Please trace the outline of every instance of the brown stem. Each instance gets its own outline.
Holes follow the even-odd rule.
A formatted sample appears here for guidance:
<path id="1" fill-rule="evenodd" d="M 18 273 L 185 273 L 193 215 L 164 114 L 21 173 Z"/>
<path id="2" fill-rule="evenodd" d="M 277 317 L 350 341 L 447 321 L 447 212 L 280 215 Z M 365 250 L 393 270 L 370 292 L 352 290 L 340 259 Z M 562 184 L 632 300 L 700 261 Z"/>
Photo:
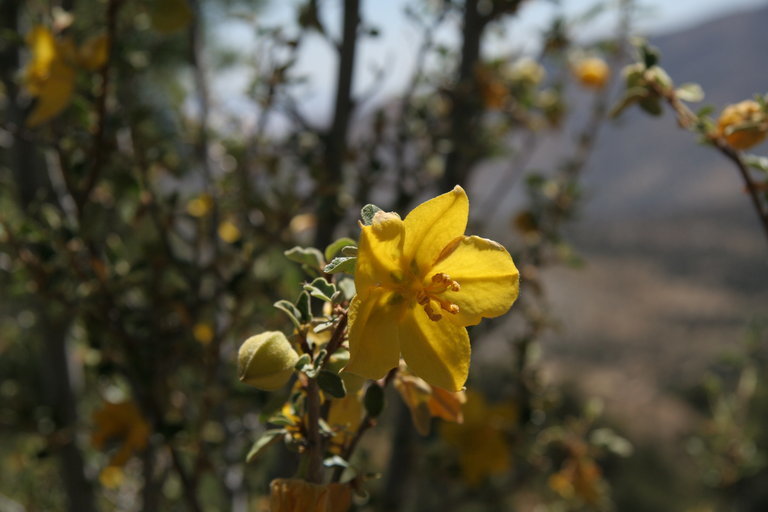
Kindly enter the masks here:
<path id="1" fill-rule="evenodd" d="M 416 171 L 424 167 L 425 156 L 421 156 L 415 164 L 409 165 L 407 161 L 408 149 L 412 144 L 409 120 L 415 108 L 414 100 L 418 87 L 426 72 L 427 59 L 429 52 L 434 46 L 436 32 L 448 14 L 450 9 L 443 8 L 430 26 L 425 27 L 423 39 L 416 56 L 413 73 L 400 101 L 400 107 L 396 118 L 397 126 L 393 151 L 397 173 L 397 193 L 393 205 L 394 211 L 404 211 L 410 204 L 418 188 L 417 184 L 420 174 Z M 362 201 L 363 196 L 369 192 L 361 187 L 358 196 L 358 204 L 365 204 L 368 200 Z"/>
<path id="2" fill-rule="evenodd" d="M 342 41 L 339 50 L 339 61 L 333 121 L 329 130 L 325 135 L 325 157 L 323 165 L 318 174 L 316 185 L 316 195 L 319 199 L 317 210 L 317 230 L 315 236 L 315 246 L 324 247 L 330 243 L 337 223 L 341 216 L 338 205 L 338 197 L 343 179 L 343 165 L 346 157 L 348 142 L 348 129 L 351 116 L 354 109 L 354 102 L 352 96 L 352 85 L 357 43 L 357 31 L 360 21 L 360 0 L 344 0 Z"/>
<path id="3" fill-rule="evenodd" d="M 183 494 L 186 501 L 188 509 L 193 512 L 202 512 L 203 509 L 198 500 L 195 486 L 189 475 L 177 450 L 168 442 L 168 448 L 171 455 L 173 465 L 181 481 L 184 490 Z"/>
<path id="4" fill-rule="evenodd" d="M 78 423 L 76 406 L 77 400 L 72 384 L 68 364 L 69 360 L 65 337 L 68 321 L 62 319 L 54 320 L 46 309 L 41 307 L 39 311 L 43 326 L 43 335 L 45 346 L 43 350 L 42 366 L 46 400 L 52 412 L 54 422 L 60 432 L 72 432 Z M 74 512 L 90 512 L 96 510 L 91 483 L 85 477 L 83 456 L 76 442 L 77 437 L 72 434 L 66 436 L 57 448 L 60 462 L 60 469 L 69 504 L 67 510 Z"/>
<path id="5" fill-rule="evenodd" d="M 701 132 L 708 142 L 736 166 L 744 182 L 752 204 L 757 214 L 767 240 L 768 238 L 768 207 L 760 200 L 760 191 L 740 153 L 734 149 L 721 137 L 715 132 L 709 130 Z M 647 82 L 649 87 L 657 94 L 665 100 L 676 113 L 680 126 L 689 131 L 698 131 L 699 119 L 677 96 L 672 88 L 663 86 L 656 81 L 652 79 Z"/>
<path id="6" fill-rule="evenodd" d="M 211 164 L 209 136 L 210 93 L 203 53 L 204 43 L 204 33 L 203 14 L 199 0 L 189 0 L 194 14 L 189 30 L 190 63 L 192 67 L 196 98 L 199 110 L 199 123 L 195 149 L 202 172 L 203 181 L 206 193 L 211 197 L 215 197 L 215 189 Z M 214 200 L 211 212 L 211 220 L 208 224 L 208 239 L 213 248 L 213 261 L 217 260 L 219 246 L 217 232 L 219 221 L 218 201 Z"/>
<path id="7" fill-rule="evenodd" d="M 326 346 L 327 355 L 324 364 L 329 360 L 331 356 L 340 346 L 343 341 L 348 321 L 347 311 L 345 310 L 341 315 L 338 323 L 330 340 Z"/>
<path id="8" fill-rule="evenodd" d="M 92 139 L 92 146 L 90 152 L 90 158 L 91 166 L 82 189 L 75 199 L 78 206 L 78 211 L 83 214 L 84 205 L 88 202 L 91 193 L 98 181 L 103 171 L 106 158 L 105 147 L 105 138 L 107 111 L 107 101 L 111 77 L 111 66 L 117 29 L 118 12 L 124 0 L 109 0 L 107 5 L 106 26 L 107 48 L 107 60 L 100 70 L 101 84 L 100 90 L 96 100 L 96 127 Z"/>
<path id="9" fill-rule="evenodd" d="M 320 403 L 319 388 L 316 378 L 309 378 L 306 390 L 307 394 L 307 440 L 308 444 L 305 456 L 307 459 L 307 465 L 305 478 L 308 482 L 315 483 L 322 483 L 323 477 L 323 469 L 322 465 L 323 453 L 323 444 L 319 430 L 320 410 Z"/>
<path id="10" fill-rule="evenodd" d="M 441 184 L 442 190 L 449 190 L 456 185 L 464 185 L 471 167 L 476 159 L 477 142 L 476 127 L 482 110 L 479 95 L 476 90 L 475 70 L 480 59 L 480 48 L 487 21 L 478 9 L 481 0 L 466 0 L 463 17 L 461 60 L 453 93 L 450 130 L 451 150 L 446 160 L 445 172 Z"/>

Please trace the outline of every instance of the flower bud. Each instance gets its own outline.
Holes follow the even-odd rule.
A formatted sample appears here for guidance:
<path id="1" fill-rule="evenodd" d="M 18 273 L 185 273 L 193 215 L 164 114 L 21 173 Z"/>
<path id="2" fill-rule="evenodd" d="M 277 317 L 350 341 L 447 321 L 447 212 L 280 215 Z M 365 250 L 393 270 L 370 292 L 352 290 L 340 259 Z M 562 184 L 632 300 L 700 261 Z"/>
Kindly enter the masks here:
<path id="1" fill-rule="evenodd" d="M 287 383 L 294 370 L 295 365 L 299 357 L 283 333 L 278 331 L 267 331 L 247 339 L 239 349 L 238 358 L 238 374 L 241 381 L 260 389 L 271 391 L 278 389 Z"/>
<path id="2" fill-rule="evenodd" d="M 605 86 L 610 75 L 610 69 L 607 63 L 602 59 L 595 57 L 591 57 L 580 60 L 573 65 L 573 72 L 580 83 L 586 87 L 596 89 L 600 89 Z"/>
<path id="3" fill-rule="evenodd" d="M 347 512 L 351 505 L 351 489 L 347 484 L 333 483 L 326 485 L 313 484 L 299 479 L 277 479 L 270 482 L 270 512 Z"/>
<path id="4" fill-rule="evenodd" d="M 717 124 L 717 131 L 719 136 L 725 138 L 729 145 L 736 149 L 747 149 L 758 144 L 764 140 L 768 134 L 768 116 L 759 103 L 753 100 L 746 100 L 739 103 L 726 107 L 719 118 Z"/>

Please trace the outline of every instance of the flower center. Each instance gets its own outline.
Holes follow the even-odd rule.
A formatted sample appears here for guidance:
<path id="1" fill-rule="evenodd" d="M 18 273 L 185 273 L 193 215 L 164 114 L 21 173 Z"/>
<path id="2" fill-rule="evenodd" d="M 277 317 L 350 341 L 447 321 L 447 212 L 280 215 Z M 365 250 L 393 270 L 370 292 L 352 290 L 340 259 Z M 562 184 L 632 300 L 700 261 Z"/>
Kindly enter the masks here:
<path id="1" fill-rule="evenodd" d="M 439 296 L 443 293 L 449 290 L 455 292 L 461 291 L 459 283 L 451 279 L 450 276 L 444 273 L 436 273 L 431 277 L 431 282 L 419 291 L 416 296 L 418 304 L 422 305 L 430 320 L 437 321 L 441 319 L 442 315 L 435 310 L 442 310 L 452 314 L 459 313 L 459 306 Z"/>

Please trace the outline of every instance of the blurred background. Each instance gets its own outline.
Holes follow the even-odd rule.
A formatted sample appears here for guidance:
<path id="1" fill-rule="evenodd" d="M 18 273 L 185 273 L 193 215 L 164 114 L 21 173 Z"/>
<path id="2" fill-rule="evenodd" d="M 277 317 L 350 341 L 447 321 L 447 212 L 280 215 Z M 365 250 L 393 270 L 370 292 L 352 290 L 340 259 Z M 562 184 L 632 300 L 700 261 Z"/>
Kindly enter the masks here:
<path id="1" fill-rule="evenodd" d="M 236 382 L 235 357 L 242 339 L 266 329 L 289 331 L 291 326 L 271 304 L 280 299 L 294 300 L 308 274 L 282 253 L 293 246 L 324 248 L 340 235 L 356 238 L 359 208 L 369 202 L 404 215 L 419 202 L 461 184 L 470 196 L 470 232 L 505 244 L 522 272 L 521 298 L 510 314 L 472 329 L 473 363 L 468 389 L 486 398 L 481 420 L 452 433 L 437 419 L 427 437 L 414 432 L 408 409 L 394 392 L 387 396 L 387 410 L 354 463 L 373 475 L 354 510 L 679 511 L 760 511 L 768 509 L 767 477 L 768 245 L 737 169 L 722 154 L 679 127 L 670 107 L 654 117 L 636 107 L 608 116 L 627 89 L 621 68 L 638 60 L 634 39 L 646 36 L 675 84 L 697 83 L 705 96 L 691 108 L 715 119 L 724 106 L 767 93 L 768 4 L 764 1 L 414 0 L 299 0 L 284 2 L 265 0 L 0 0 L 0 511 L 183 510 L 268 511 L 267 482 L 295 471 L 296 455 L 277 445 L 250 465 L 244 458 L 287 393 L 255 391 Z M 582 63 L 594 57 L 607 66 L 605 76 L 589 78 Z M 499 435 L 499 445 L 472 444 Z"/>

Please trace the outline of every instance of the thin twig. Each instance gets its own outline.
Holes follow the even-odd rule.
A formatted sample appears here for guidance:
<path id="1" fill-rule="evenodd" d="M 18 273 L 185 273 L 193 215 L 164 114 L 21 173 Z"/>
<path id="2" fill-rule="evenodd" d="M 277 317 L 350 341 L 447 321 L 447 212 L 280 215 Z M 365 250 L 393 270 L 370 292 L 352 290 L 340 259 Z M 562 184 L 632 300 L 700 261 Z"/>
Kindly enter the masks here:
<path id="1" fill-rule="evenodd" d="M 113 58 L 114 42 L 117 31 L 117 22 L 119 10 L 124 0 L 109 0 L 107 7 L 106 33 L 107 41 L 107 60 L 100 69 L 101 85 L 96 101 L 96 127 L 92 139 L 92 146 L 90 152 L 90 158 L 91 166 L 84 185 L 79 194 L 75 196 L 80 215 L 82 215 L 84 207 L 88 200 L 103 171 L 106 157 L 104 143 L 107 113 L 107 102 L 111 77 L 111 65 Z"/>
<path id="2" fill-rule="evenodd" d="M 711 145 L 719 151 L 736 166 L 744 182 L 752 204 L 758 216 L 767 239 L 768 239 L 768 207 L 760 200 L 760 190 L 751 175 L 747 165 L 739 152 L 734 149 L 721 137 L 716 133 L 710 130 L 706 131 L 698 130 L 700 124 L 699 119 L 677 96 L 673 88 L 663 86 L 654 80 L 647 80 L 648 85 L 658 96 L 662 97 L 676 113 L 680 126 L 687 130 L 701 133 Z"/>

